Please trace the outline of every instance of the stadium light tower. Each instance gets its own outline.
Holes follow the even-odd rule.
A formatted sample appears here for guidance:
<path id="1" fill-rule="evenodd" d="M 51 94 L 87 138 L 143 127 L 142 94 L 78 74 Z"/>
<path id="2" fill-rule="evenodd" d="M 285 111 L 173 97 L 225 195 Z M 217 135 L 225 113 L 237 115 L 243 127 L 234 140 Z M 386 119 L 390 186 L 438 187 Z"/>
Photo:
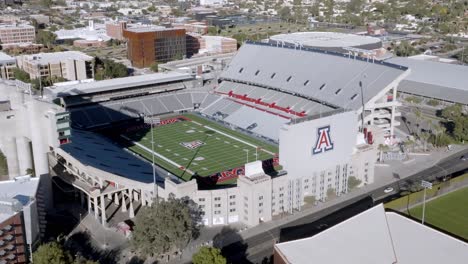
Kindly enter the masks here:
<path id="1" fill-rule="evenodd" d="M 367 76 L 368 75 L 364 74 L 363 77 L 359 83 L 361 94 L 362 111 L 361 112 L 361 133 L 364 129 L 364 117 L 365 105 L 364 101 L 363 82 Z"/>
<path id="2" fill-rule="evenodd" d="M 426 195 L 426 190 L 429 189 L 427 188 L 432 189 L 432 183 L 427 181 L 422 180 L 421 183 L 421 185 L 424 189 L 423 207 L 422 218 L 422 223 L 424 226 L 425 216 L 425 211 Z"/>

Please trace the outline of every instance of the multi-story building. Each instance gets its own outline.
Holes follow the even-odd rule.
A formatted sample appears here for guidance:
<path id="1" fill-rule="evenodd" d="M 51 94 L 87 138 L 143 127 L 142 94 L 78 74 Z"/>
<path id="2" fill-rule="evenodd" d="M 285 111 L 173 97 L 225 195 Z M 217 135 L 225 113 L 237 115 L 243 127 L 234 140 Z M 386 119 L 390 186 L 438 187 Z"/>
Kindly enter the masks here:
<path id="1" fill-rule="evenodd" d="M 30 79 L 35 79 L 41 77 L 62 77 L 68 80 L 82 80 L 92 78 L 94 77 L 93 61 L 93 57 L 87 55 L 81 52 L 75 51 L 65 51 L 67 52 L 44 53 L 29 55 L 18 56 L 17 59 L 19 67 L 30 74 Z"/>
<path id="2" fill-rule="evenodd" d="M 16 59 L 2 52 L 0 52 L 0 79 L 13 79 L 13 70 L 16 66 Z"/>
<path id="3" fill-rule="evenodd" d="M 127 29 L 127 22 L 123 21 L 119 21 L 121 22 L 114 22 L 108 23 L 104 26 L 106 26 L 106 33 L 110 38 L 118 40 L 124 40 L 123 31 Z"/>
<path id="4" fill-rule="evenodd" d="M 35 42 L 35 29 L 32 25 L 20 24 L 18 25 L 14 24 L 8 25 L 10 24 L 4 24 L 0 26 L 0 41 L 2 44 L 25 43 L 30 43 Z"/>
<path id="5" fill-rule="evenodd" d="M 12 180 L 0 182 L 0 191 L 2 195 L 0 198 L 0 263 L 29 263 L 31 252 L 38 244 L 45 227 L 44 194 L 44 190 L 39 186 L 43 186 L 39 177 L 23 176 L 17 177 Z"/>
<path id="6" fill-rule="evenodd" d="M 186 33 L 185 29 L 180 29 L 157 27 L 142 27 L 140 28 L 132 28 L 125 30 L 123 36 L 128 39 L 127 46 L 127 55 L 133 66 L 141 68 L 150 66 L 154 63 L 164 63 L 176 59 L 182 59 L 186 54 Z"/>

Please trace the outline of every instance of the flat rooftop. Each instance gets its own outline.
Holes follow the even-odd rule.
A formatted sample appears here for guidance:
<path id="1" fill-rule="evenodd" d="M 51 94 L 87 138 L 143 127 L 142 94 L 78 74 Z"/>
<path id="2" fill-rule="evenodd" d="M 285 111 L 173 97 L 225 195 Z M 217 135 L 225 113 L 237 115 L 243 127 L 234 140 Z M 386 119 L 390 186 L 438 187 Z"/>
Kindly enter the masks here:
<path id="1" fill-rule="evenodd" d="M 382 43 L 380 39 L 373 37 L 333 32 L 296 32 L 298 33 L 283 34 L 275 35 L 270 37 L 270 40 L 281 42 L 290 43 L 297 43 L 305 46 L 314 47 L 354 47 L 371 44 L 377 44 Z"/>
<path id="2" fill-rule="evenodd" d="M 300 264 L 317 263 L 352 263 L 367 264 L 384 263 L 388 264 L 395 263 L 403 264 L 424 263 L 428 264 L 451 263 L 464 263 L 468 257 L 468 244 L 399 214 L 392 212 L 385 212 L 384 207 L 380 204 L 318 234 L 308 238 L 276 244 L 275 248 L 288 263 Z"/>
<path id="3" fill-rule="evenodd" d="M 147 27 L 135 27 L 127 28 L 126 31 L 138 33 L 153 32 L 165 31 L 180 30 L 180 28 L 167 28 L 160 26 L 149 26 Z"/>
<path id="4" fill-rule="evenodd" d="M 400 91 L 453 102 L 468 104 L 468 66 L 425 60 L 421 60 L 416 58 L 395 57 L 388 60 L 388 62 L 404 66 L 409 68 L 411 72 L 400 84 L 398 88 Z"/>
<path id="5" fill-rule="evenodd" d="M 14 179 L 15 180 L 0 181 L 0 204 L 2 204 L 0 210 L 0 223 L 17 213 L 9 208 L 9 206 L 5 205 L 15 200 L 12 199 L 18 200 L 25 207 L 29 202 L 29 197 L 35 197 L 39 184 L 39 177 L 21 176 Z"/>
<path id="6" fill-rule="evenodd" d="M 29 55 L 23 55 L 24 58 L 29 62 L 33 64 L 37 64 L 38 65 L 52 63 L 57 63 L 65 61 L 69 59 L 76 60 L 84 60 L 88 61 L 93 60 L 93 57 L 89 56 L 82 52 L 76 51 L 65 51 L 63 52 L 41 53 Z"/>
<path id="7" fill-rule="evenodd" d="M 171 72 L 164 72 L 162 73 L 158 73 L 134 76 L 91 82 L 87 82 L 61 86 L 54 86 L 48 87 L 45 89 L 55 97 L 63 97 L 95 93 L 100 92 L 104 92 L 116 90 L 149 85 L 154 85 L 168 82 L 189 80 L 194 79 L 192 75 L 187 73 Z"/>
<path id="8" fill-rule="evenodd" d="M 31 25 L 25 24 L 17 24 L 19 25 L 13 24 L 0 24 L 0 29 L 19 29 L 24 28 L 33 29 L 35 28 Z"/>
<path id="9" fill-rule="evenodd" d="M 3 52 L 0 52 L 0 61 L 16 61 L 16 59 Z"/>

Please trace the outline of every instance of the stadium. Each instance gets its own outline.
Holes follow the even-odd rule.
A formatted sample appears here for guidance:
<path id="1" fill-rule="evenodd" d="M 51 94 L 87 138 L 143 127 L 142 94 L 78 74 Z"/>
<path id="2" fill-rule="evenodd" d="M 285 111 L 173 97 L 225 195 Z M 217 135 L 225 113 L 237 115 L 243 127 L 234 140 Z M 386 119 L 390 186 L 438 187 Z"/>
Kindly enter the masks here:
<path id="1" fill-rule="evenodd" d="M 50 174 L 52 181 L 72 185 L 82 205 L 106 226 L 115 226 L 112 217 L 116 212 L 128 214 L 128 218 L 133 218 L 137 208 L 151 204 L 155 197 L 166 198 L 172 193 L 177 197 L 189 196 L 203 209 L 205 225 L 220 225 L 240 222 L 250 227 L 269 220 L 275 215 L 299 210 L 304 203 L 304 197 L 313 196 L 318 200 L 324 200 L 330 192 L 340 195 L 348 191 L 347 184 L 348 177 L 355 177 L 365 184 L 373 182 L 374 163 L 377 157 L 377 145 L 387 137 L 393 136 L 393 128 L 398 125 L 396 93 L 398 84 L 409 72 L 407 68 L 386 62 L 372 62 L 359 57 L 351 58 L 342 54 L 295 47 L 247 42 L 240 49 L 228 66 L 221 74 L 217 86 L 203 85 L 201 80 L 192 74 L 175 71 L 101 81 L 77 83 L 49 87 L 44 91 L 49 102 L 26 97 L 15 109 L 19 115 L 29 116 L 22 121 L 4 120 L 5 126 L 15 122 L 28 122 L 7 142 L 10 150 L 19 150 L 16 136 L 33 145 L 34 159 L 29 162 L 38 174 Z M 18 159 L 27 148 L 9 155 L 6 160 Z M 20 173 L 23 169 L 11 163 L 11 169 Z M 43 127 L 32 133 L 30 127 Z"/>
<path id="2" fill-rule="evenodd" d="M 276 45 L 300 46 L 310 48 L 338 52 L 347 52 L 351 49 L 358 50 L 374 50 L 382 48 L 382 41 L 378 38 L 374 37 L 351 34 L 332 32 L 297 32 L 295 33 L 282 34 L 271 36 L 269 39 L 269 43 Z"/>

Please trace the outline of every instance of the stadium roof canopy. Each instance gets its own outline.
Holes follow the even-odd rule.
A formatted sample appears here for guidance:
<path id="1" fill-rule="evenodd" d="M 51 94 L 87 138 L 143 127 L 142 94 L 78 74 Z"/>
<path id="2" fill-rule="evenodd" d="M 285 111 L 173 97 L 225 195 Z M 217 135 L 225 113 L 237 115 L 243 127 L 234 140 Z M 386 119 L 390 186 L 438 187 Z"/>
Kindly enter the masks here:
<path id="1" fill-rule="evenodd" d="M 76 84 L 55 86 L 47 87 L 48 93 L 52 94 L 53 97 L 64 97 L 78 95 L 106 92 L 122 89 L 126 89 L 153 85 L 170 82 L 189 80 L 193 79 L 192 75 L 187 73 L 171 72 L 165 72 L 163 73 L 158 73 L 134 76 L 91 82 L 85 82 Z"/>
<path id="2" fill-rule="evenodd" d="M 386 212 L 381 204 L 309 238 L 282 243 L 275 245 L 275 249 L 287 263 L 301 264 L 316 263 L 358 263 L 362 264 L 391 263 L 407 264 L 418 263 L 461 263 L 468 258 L 468 244 L 452 237 L 393 212 Z"/>
<path id="3" fill-rule="evenodd" d="M 353 34 L 349 34 L 333 32 L 295 32 L 297 33 L 292 33 L 275 35 L 270 37 L 270 41 L 281 43 L 296 44 L 305 46 L 309 47 L 324 48 L 332 48 L 355 47 L 368 47 L 373 49 L 382 47 L 382 41 L 378 38 Z"/>
<path id="4" fill-rule="evenodd" d="M 466 66 L 424 60 L 420 60 L 409 58 L 396 57 L 388 60 L 389 62 L 401 65 L 410 68 L 411 72 L 399 85 L 398 90 L 404 92 L 427 97 L 463 104 L 468 104 L 468 67 Z"/>
<path id="5" fill-rule="evenodd" d="M 143 183 L 153 183 L 153 178 L 152 165 L 149 163 L 138 158 L 121 148 L 115 145 L 106 138 L 95 133 L 78 130 L 72 130 L 72 142 L 67 144 L 61 145 L 60 148 L 83 165 L 90 169 L 94 168 L 118 176 L 131 180 Z M 164 179 L 167 172 L 157 167 L 156 168 L 157 184 L 162 186 L 164 183 Z M 174 176 L 170 178 L 175 182 L 180 182 L 180 179 Z"/>
<path id="6" fill-rule="evenodd" d="M 356 110 L 362 107 L 360 82 L 362 82 L 364 97 L 364 102 L 367 102 L 387 87 L 406 71 L 406 67 L 379 61 L 372 62 L 360 57 L 355 58 L 339 53 L 316 50 L 306 48 L 300 49 L 293 46 L 277 47 L 271 44 L 264 44 L 248 42 L 242 46 L 231 62 L 228 69 L 221 74 L 222 79 L 245 83 L 274 89 L 289 93 L 301 95 L 336 107 Z"/>

